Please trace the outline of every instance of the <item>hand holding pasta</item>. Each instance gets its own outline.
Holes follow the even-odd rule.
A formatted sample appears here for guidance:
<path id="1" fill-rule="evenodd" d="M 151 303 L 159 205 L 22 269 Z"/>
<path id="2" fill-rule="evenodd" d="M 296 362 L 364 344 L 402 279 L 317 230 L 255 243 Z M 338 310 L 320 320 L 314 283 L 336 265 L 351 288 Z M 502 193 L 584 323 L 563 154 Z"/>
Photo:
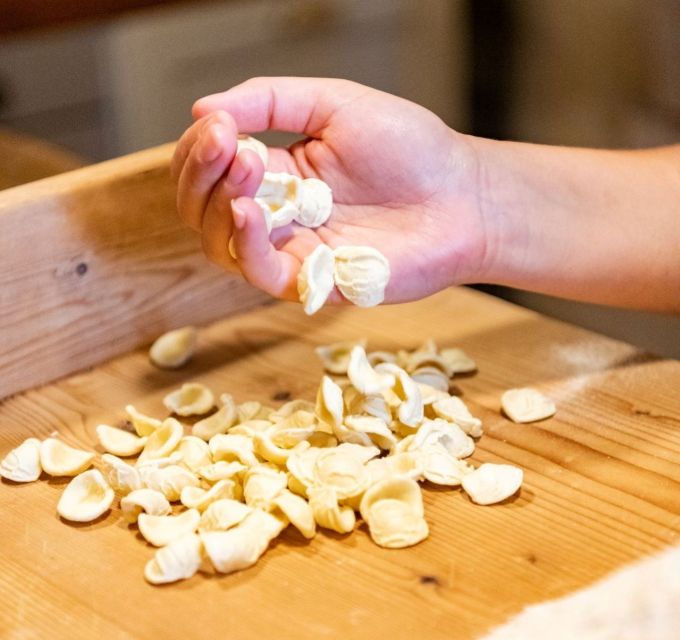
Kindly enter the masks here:
<path id="1" fill-rule="evenodd" d="M 471 281 L 481 258 L 482 228 L 476 212 L 473 156 L 463 137 L 450 129 L 434 114 L 410 102 L 348 81 L 281 78 L 251 80 L 226 92 L 200 99 L 194 107 L 195 123 L 179 141 L 173 162 L 173 172 L 178 182 L 178 209 L 183 219 L 202 234 L 204 250 L 211 260 L 227 268 L 238 267 L 249 282 L 277 297 L 298 300 L 297 281 L 304 260 L 322 242 L 332 249 L 342 246 L 368 246 L 386 256 L 392 275 L 384 296 L 386 303 L 417 299 L 457 281 Z M 262 156 L 243 146 L 237 156 L 237 133 L 256 133 L 270 128 L 305 134 L 309 137 L 287 149 L 269 148 L 265 168 Z M 329 197 L 322 183 L 332 188 L 332 213 L 321 227 L 304 226 L 323 220 L 322 206 L 308 207 L 306 216 L 296 218 L 283 204 L 284 189 L 300 188 L 317 202 Z M 262 213 L 261 189 L 266 169 L 266 194 L 278 194 L 281 204 Z M 344 300 L 338 287 L 329 296 L 330 303 Z M 299 184 L 281 178 L 282 173 L 304 178 Z M 277 217 L 284 225 L 267 228 Z M 232 245 L 236 259 L 227 251 L 231 237 Z"/>
<path id="2" fill-rule="evenodd" d="M 240 270 L 249 282 L 276 297 L 297 301 L 296 283 L 304 260 L 322 242 L 334 250 L 342 246 L 370 247 L 384 255 L 392 273 L 383 301 L 400 302 L 421 298 L 453 284 L 480 282 L 500 284 L 591 302 L 680 313 L 680 172 L 680 145 L 641 151 L 607 151 L 546 146 L 488 140 L 455 132 L 430 111 L 406 100 L 344 80 L 300 78 L 256 78 L 221 93 L 202 98 L 193 107 L 195 122 L 181 137 L 171 167 L 178 184 L 178 210 L 185 222 L 201 233 L 205 253 L 214 263 Z M 304 134 L 306 138 L 287 149 L 271 149 L 239 136 L 271 129 Z M 333 287 L 328 302 L 344 301 L 342 289 Z M 297 209 L 288 205 L 293 191 L 298 202 Z"/>

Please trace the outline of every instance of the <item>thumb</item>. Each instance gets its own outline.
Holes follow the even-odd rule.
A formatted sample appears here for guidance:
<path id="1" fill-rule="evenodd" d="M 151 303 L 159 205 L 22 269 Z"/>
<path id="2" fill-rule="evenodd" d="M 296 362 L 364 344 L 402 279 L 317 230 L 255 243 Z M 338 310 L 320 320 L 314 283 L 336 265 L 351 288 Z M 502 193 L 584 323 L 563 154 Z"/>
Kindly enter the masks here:
<path id="1" fill-rule="evenodd" d="M 352 99 L 367 89 L 361 85 L 350 81 L 334 79 L 287 77 L 261 77 L 248 80 L 224 92 L 207 96 L 198 100 L 191 111 L 195 120 L 218 110 L 226 111 L 235 119 L 239 131 L 253 133 L 271 129 L 302 134 L 312 137 L 319 138 L 335 112 L 347 99 Z"/>

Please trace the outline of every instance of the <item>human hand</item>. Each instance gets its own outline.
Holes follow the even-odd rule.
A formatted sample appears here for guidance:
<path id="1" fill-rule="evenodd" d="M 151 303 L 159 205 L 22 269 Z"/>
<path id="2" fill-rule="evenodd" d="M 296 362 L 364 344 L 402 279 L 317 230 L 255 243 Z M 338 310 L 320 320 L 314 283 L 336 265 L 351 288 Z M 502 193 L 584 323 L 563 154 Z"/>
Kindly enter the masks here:
<path id="1" fill-rule="evenodd" d="M 401 302 L 420 298 L 452 284 L 476 280 L 481 271 L 485 253 L 484 226 L 477 202 L 475 154 L 465 137 L 449 129 L 438 117 L 414 103 L 348 81 L 299 78 L 258 78 L 198 101 L 192 110 L 196 121 L 180 140 L 173 161 L 173 172 L 178 182 L 178 209 L 186 222 L 202 233 L 204 250 L 211 260 L 229 269 L 235 265 L 226 248 L 233 233 L 240 271 L 249 282 L 276 297 L 297 300 L 296 278 L 305 257 L 321 242 L 333 247 L 350 244 L 374 246 L 389 259 L 392 275 L 386 291 L 385 302 Z M 269 237 L 259 206 L 252 199 L 262 180 L 264 168 L 255 153 L 245 150 L 235 157 L 237 132 L 254 133 L 270 129 L 302 133 L 309 137 L 287 149 L 271 149 L 267 170 L 323 179 L 333 189 L 333 214 L 323 227 L 312 229 L 294 224 L 274 230 Z M 343 298 L 336 290 L 328 301 L 339 301 Z"/>

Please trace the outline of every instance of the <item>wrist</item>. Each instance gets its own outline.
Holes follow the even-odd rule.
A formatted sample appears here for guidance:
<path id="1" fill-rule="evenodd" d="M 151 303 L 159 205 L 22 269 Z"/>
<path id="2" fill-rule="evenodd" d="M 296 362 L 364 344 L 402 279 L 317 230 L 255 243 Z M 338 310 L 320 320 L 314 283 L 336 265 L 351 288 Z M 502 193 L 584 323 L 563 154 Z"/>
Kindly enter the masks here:
<path id="1" fill-rule="evenodd" d="M 513 143 L 504 142 L 467 135 L 459 135 L 458 145 L 466 148 L 468 170 L 463 193 L 467 192 L 466 204 L 472 211 L 472 217 L 476 222 L 476 227 L 470 235 L 471 239 L 468 249 L 468 268 L 461 271 L 464 278 L 460 283 L 489 283 L 513 285 L 513 276 L 517 269 L 516 262 L 522 260 L 527 244 L 526 230 L 527 219 L 517 215 L 518 208 L 517 203 L 520 198 L 519 191 L 512 165 Z"/>

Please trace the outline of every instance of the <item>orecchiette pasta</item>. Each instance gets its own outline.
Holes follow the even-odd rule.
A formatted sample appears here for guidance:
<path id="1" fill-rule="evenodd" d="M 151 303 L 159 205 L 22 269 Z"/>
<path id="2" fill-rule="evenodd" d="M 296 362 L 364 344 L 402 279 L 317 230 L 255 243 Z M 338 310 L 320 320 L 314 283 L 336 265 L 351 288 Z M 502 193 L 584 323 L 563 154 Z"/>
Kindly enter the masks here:
<path id="1" fill-rule="evenodd" d="M 37 480 L 42 472 L 42 468 L 40 462 L 40 441 L 36 438 L 28 438 L 20 445 L 8 453 L 0 463 L 0 475 L 6 479 L 16 482 L 29 482 Z"/>
<path id="2" fill-rule="evenodd" d="M 462 487 L 474 503 L 487 504 L 501 502 L 521 488 L 523 471 L 510 465 L 484 464 L 475 470 L 466 460 L 482 433 L 481 422 L 460 398 L 448 394 L 450 377 L 476 367 L 460 349 L 440 349 L 431 339 L 413 351 L 366 351 L 366 340 L 353 340 L 316 348 L 325 370 L 337 377 L 322 376 L 315 401 L 294 399 L 275 409 L 253 399 L 239 404 L 229 393 L 221 394 L 218 410 L 188 426 L 171 416 L 161 420 L 142 414 L 129 404 L 125 409 L 136 434 L 103 423 L 96 428 L 97 438 L 107 452 L 101 456 L 101 471 L 91 469 L 96 453 L 76 449 L 55 438 L 30 438 L 4 456 L 0 466 L 0 475 L 16 482 L 36 481 L 43 470 L 52 475 L 75 475 L 64 491 L 56 509 L 65 520 L 91 522 L 110 509 L 116 492 L 120 497 L 120 509 L 127 523 L 136 523 L 143 537 L 158 548 L 143 572 L 150 584 L 162 584 L 189 578 L 199 571 L 230 573 L 254 565 L 277 535 L 289 524 L 310 540 L 319 526 L 344 534 L 353 531 L 359 511 L 376 545 L 395 549 L 416 544 L 429 535 L 419 482 Z M 366 306 L 379 303 L 389 276 L 389 264 L 375 249 L 343 246 L 334 252 L 323 245 L 303 270 L 309 311 L 318 309 L 335 282 L 350 300 Z M 278 226 L 291 215 L 299 224 L 321 225 L 332 207 L 332 193 L 322 182 L 280 174 L 268 174 L 257 196 Z M 214 410 L 213 392 L 200 383 L 187 383 L 164 398 L 166 409 L 179 416 L 204 416 Z M 536 420 L 554 414 L 554 404 L 537 392 L 520 388 L 503 394 L 503 410 L 515 421 Z M 164 367 L 178 367 L 190 357 L 196 339 L 195 330 L 187 328 L 161 336 L 151 348 L 151 360 Z M 314 259 L 326 260 L 324 288 L 317 299 Z M 266 146 L 246 138 L 238 146 L 256 151 L 267 162 Z M 131 464 L 118 457 L 139 455 Z"/>
<path id="3" fill-rule="evenodd" d="M 153 363 L 162 368 L 174 369 L 181 367 L 189 361 L 195 352 L 197 336 L 197 330 L 193 327 L 186 327 L 163 334 L 152 345 L 149 352 L 149 357 Z"/>

